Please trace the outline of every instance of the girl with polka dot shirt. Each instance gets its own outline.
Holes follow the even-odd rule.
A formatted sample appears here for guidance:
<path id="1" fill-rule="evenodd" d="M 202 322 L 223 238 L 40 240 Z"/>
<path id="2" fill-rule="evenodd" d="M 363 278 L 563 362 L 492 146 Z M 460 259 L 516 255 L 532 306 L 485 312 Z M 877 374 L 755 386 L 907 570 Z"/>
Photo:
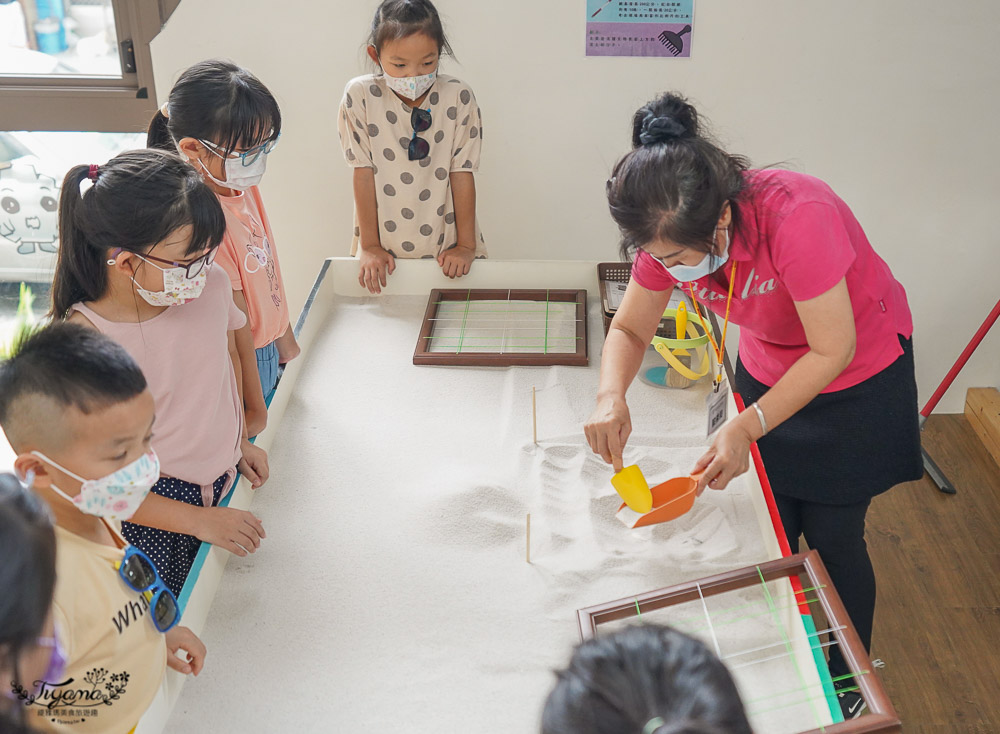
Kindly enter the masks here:
<path id="1" fill-rule="evenodd" d="M 376 11 L 367 52 L 380 71 L 352 79 L 346 87 L 338 118 L 340 138 L 348 164 L 353 168 L 355 223 L 351 253 L 360 259 L 359 284 L 378 294 L 395 268 L 395 257 L 436 259 L 444 274 L 453 279 L 469 272 L 473 259 L 486 257 L 485 243 L 477 222 L 474 172 L 478 169 L 482 137 L 482 117 L 472 89 L 459 79 L 438 73 L 440 55 L 451 52 L 438 13 L 429 0 L 384 0 Z"/>

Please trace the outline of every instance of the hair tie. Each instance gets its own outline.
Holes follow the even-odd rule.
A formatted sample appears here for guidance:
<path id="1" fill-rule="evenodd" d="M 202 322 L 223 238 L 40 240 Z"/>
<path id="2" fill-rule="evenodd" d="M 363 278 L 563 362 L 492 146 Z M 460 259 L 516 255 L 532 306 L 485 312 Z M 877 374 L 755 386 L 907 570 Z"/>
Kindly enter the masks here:
<path id="1" fill-rule="evenodd" d="M 99 173 L 99 165 L 95 164 L 91 164 L 89 167 L 88 177 L 92 182 L 96 183 Z"/>
<path id="2" fill-rule="evenodd" d="M 653 734 L 656 730 L 664 725 L 664 720 L 660 717 L 656 717 L 649 720 L 644 727 L 641 734 Z"/>
<path id="3" fill-rule="evenodd" d="M 685 136 L 686 128 L 681 122 L 669 116 L 658 116 L 651 112 L 647 112 L 642 123 L 642 128 L 639 136 L 640 142 L 644 145 L 652 145 L 666 143 Z"/>
<path id="4" fill-rule="evenodd" d="M 169 101 L 163 103 L 163 105 L 159 108 L 159 112 L 166 118 L 169 118 L 170 114 L 169 113 Z"/>

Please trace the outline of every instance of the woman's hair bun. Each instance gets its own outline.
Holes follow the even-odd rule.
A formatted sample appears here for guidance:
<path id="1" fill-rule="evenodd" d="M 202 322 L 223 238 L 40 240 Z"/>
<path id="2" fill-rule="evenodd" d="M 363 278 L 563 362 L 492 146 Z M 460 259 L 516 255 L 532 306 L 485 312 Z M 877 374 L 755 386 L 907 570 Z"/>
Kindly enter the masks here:
<path id="1" fill-rule="evenodd" d="M 637 110 L 633 120 L 633 147 L 668 143 L 675 140 L 698 137 L 698 122 L 696 110 L 686 99 L 674 93 L 666 93 Z"/>

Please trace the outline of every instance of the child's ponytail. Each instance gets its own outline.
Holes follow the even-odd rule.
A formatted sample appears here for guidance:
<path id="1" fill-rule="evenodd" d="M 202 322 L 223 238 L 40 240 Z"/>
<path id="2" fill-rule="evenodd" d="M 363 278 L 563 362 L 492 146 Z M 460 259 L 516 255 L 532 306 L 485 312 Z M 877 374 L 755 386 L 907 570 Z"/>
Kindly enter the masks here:
<path id="1" fill-rule="evenodd" d="M 115 248 L 142 254 L 180 228 L 190 226 L 191 234 L 186 253 L 194 254 L 219 245 L 225 232 L 225 218 L 217 198 L 196 171 L 176 154 L 147 149 L 121 153 L 103 166 L 81 165 L 71 169 L 64 180 L 60 203 L 60 244 L 52 292 L 52 316 L 64 319 L 75 302 L 99 300 L 108 289 L 108 254 Z M 88 177 L 94 184 L 81 194 L 81 185 Z"/>
<path id="2" fill-rule="evenodd" d="M 58 318 L 64 318 L 74 303 L 94 300 L 105 292 L 107 285 L 107 271 L 90 251 L 85 235 L 77 224 L 78 212 L 82 203 L 81 186 L 93 167 L 86 165 L 77 165 L 67 173 L 62 184 L 59 211 L 59 251 L 51 293 L 52 303 L 52 315 Z"/>
<path id="3" fill-rule="evenodd" d="M 155 114 L 150 123 L 147 132 L 147 147 L 150 148 L 174 151 L 176 147 L 171 137 L 168 127 L 168 119 L 162 110 L 158 110 Z"/>

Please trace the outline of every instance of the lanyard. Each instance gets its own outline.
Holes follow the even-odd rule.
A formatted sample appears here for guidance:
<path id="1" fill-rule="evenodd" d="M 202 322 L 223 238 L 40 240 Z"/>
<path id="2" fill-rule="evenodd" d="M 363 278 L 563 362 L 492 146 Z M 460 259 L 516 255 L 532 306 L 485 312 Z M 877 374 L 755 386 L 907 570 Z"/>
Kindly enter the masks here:
<path id="1" fill-rule="evenodd" d="M 717 372 L 715 376 L 713 390 L 717 393 L 721 385 L 724 366 L 726 336 L 730 314 L 730 309 L 736 276 L 737 264 L 734 259 L 731 269 L 724 323 L 720 342 L 716 341 L 711 330 L 706 323 L 701 313 L 692 283 L 688 283 L 690 293 L 696 314 L 705 332 L 708 336 L 717 359 Z"/>

